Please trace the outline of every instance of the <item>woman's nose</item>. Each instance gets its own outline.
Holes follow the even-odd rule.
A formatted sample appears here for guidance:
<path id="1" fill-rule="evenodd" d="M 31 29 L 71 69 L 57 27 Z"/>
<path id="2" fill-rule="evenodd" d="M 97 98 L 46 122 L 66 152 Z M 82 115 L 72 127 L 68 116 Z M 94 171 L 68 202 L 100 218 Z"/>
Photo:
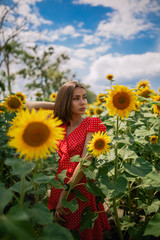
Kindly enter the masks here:
<path id="1" fill-rule="evenodd" d="M 84 104 L 86 102 L 85 99 L 81 99 L 80 102 L 82 104 Z"/>

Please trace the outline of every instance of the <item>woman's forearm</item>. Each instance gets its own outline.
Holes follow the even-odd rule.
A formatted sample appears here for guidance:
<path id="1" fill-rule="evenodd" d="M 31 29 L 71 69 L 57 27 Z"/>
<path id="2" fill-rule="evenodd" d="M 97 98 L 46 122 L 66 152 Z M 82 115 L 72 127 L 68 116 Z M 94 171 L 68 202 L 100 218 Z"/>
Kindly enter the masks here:
<path id="1" fill-rule="evenodd" d="M 72 176 L 68 182 L 71 186 L 72 184 L 72 187 L 76 186 L 80 181 L 83 177 L 84 175 L 82 168 L 80 171 L 80 162 L 75 169 Z"/>
<path id="2" fill-rule="evenodd" d="M 31 111 L 34 107 L 34 109 L 39 110 L 40 108 L 44 109 L 53 110 L 54 108 L 54 103 L 50 102 L 34 101 L 36 102 L 27 102 L 25 105 L 25 107 L 29 109 Z"/>

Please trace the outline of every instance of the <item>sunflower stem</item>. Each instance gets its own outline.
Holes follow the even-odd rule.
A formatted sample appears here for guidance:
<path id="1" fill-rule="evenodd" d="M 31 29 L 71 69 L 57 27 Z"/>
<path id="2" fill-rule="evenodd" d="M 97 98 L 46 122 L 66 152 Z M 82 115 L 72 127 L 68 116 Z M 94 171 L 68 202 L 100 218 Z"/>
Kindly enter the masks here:
<path id="1" fill-rule="evenodd" d="M 113 206 L 115 217 L 116 224 L 118 232 L 119 238 L 121 240 L 123 240 L 124 239 L 122 234 L 119 218 L 117 208 L 116 197 L 114 197 L 113 200 Z"/>
<path id="2" fill-rule="evenodd" d="M 115 220 L 118 232 L 119 238 L 121 240 L 123 240 L 123 237 L 121 229 L 120 222 L 117 209 L 116 195 L 113 199 L 113 206 L 115 218 Z M 114 179 L 115 183 L 116 183 L 118 175 L 118 145 L 116 142 L 115 149 L 115 165 L 114 172 L 115 174 Z M 117 117 L 116 126 L 116 136 L 118 139 L 118 135 L 119 121 L 119 117 Z"/>
<path id="3" fill-rule="evenodd" d="M 24 192 L 24 181 L 25 177 L 23 175 L 21 178 L 21 190 L 20 199 L 19 206 L 22 207 L 23 206 L 24 196 L 25 195 Z"/>
<path id="4" fill-rule="evenodd" d="M 160 123 L 159 125 L 159 129 L 157 142 L 159 145 L 160 141 Z"/>
<path id="5" fill-rule="evenodd" d="M 35 188 L 36 194 L 35 199 L 35 203 L 38 203 L 39 199 L 39 194 L 37 193 L 38 191 L 38 183 L 35 183 Z M 38 161 L 36 161 L 35 174 L 39 173 L 38 172 Z"/>
<path id="6" fill-rule="evenodd" d="M 117 145 L 116 143 L 115 150 L 115 182 L 117 180 L 117 176 L 118 164 L 118 150 Z M 117 117 L 116 126 L 116 136 L 118 139 L 118 129 L 119 121 L 119 117 Z"/>
<path id="7" fill-rule="evenodd" d="M 0 171 L 0 178 L 1 182 L 3 178 L 3 172 L 4 164 L 4 160 L 2 159 L 0 159 L 1 164 Z"/>

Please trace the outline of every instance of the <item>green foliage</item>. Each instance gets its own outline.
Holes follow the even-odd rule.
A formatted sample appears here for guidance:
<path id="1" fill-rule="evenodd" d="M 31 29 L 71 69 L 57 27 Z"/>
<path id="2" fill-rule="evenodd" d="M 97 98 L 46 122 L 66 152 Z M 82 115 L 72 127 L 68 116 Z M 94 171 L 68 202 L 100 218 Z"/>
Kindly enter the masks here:
<path id="1" fill-rule="evenodd" d="M 49 99 L 50 94 L 53 92 L 57 92 L 60 87 L 67 79 L 72 78 L 74 76 L 69 69 L 65 71 L 61 71 L 60 68 L 69 58 L 67 55 L 62 54 L 59 56 L 53 61 L 54 49 L 51 47 L 48 48 L 48 50 L 43 52 L 42 56 L 39 56 L 38 51 L 38 46 L 36 46 L 29 50 L 32 50 L 32 55 L 31 53 L 23 52 L 22 60 L 25 64 L 25 68 L 21 69 L 18 73 L 24 78 L 28 78 L 31 83 L 26 84 L 26 88 L 29 90 L 35 90 L 39 91 L 43 93 L 43 97 L 45 100 L 45 98 Z"/>
<path id="2" fill-rule="evenodd" d="M 153 237 L 158 239 L 160 236 L 159 228 L 160 220 L 160 144 L 159 140 L 155 143 L 150 143 L 150 136 L 157 135 L 160 139 L 160 121 L 159 117 L 152 113 L 152 107 L 148 102 L 143 104 L 139 112 L 132 112 L 128 119 L 121 120 L 107 115 L 107 111 L 101 117 L 102 121 L 106 126 L 109 134 L 112 140 L 110 152 L 100 156 L 92 161 L 84 159 L 77 155 L 71 158 L 71 162 L 79 162 L 86 177 L 87 181 L 84 185 L 88 192 L 92 193 L 96 198 L 98 202 L 103 202 L 107 199 L 107 204 L 112 215 L 117 219 L 116 208 L 123 210 L 123 217 L 119 218 L 120 228 L 124 236 L 134 240 L 141 239 L 147 240 Z M 53 214 L 47 209 L 48 191 L 53 186 L 57 189 L 64 189 L 64 183 L 67 178 L 67 170 L 63 170 L 58 176 L 59 182 L 55 178 L 58 163 L 56 159 L 57 155 L 48 156 L 47 160 L 43 160 L 36 162 L 27 162 L 19 158 L 19 154 L 13 149 L 8 146 L 8 139 L 7 132 L 15 113 L 6 112 L 0 113 L 0 131 L 1 135 L 0 142 L 1 147 L 0 152 L 1 175 L 0 192 L 0 238 L 5 239 L 52 239 L 53 235 L 55 239 L 73 239 L 73 236 L 78 236 L 75 231 L 71 234 L 68 230 L 53 221 Z M 69 209 L 73 214 L 78 208 L 78 202 L 83 201 L 87 203 L 88 199 L 76 188 L 72 188 L 75 197 L 71 200 L 63 199 L 63 206 Z M 92 212 L 88 205 L 82 214 L 80 230 L 83 231 L 87 228 L 92 228 L 98 216 L 98 212 Z"/>

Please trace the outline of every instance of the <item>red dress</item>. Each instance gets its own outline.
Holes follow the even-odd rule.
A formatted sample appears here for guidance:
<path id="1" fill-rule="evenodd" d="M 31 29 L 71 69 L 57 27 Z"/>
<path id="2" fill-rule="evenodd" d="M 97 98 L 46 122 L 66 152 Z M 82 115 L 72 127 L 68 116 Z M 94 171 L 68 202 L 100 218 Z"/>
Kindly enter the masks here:
<path id="1" fill-rule="evenodd" d="M 60 157 L 58 167 L 57 174 L 59 174 L 62 170 L 67 169 L 67 177 L 71 178 L 72 175 L 78 163 L 76 162 L 70 162 L 70 158 L 75 155 L 80 155 L 81 158 L 87 132 L 92 132 L 105 131 L 106 127 L 102 123 L 100 119 L 96 117 L 86 117 L 81 123 L 78 127 L 71 132 L 68 136 L 68 138 L 66 134 L 64 139 L 59 141 L 59 150 L 57 151 Z M 105 212 L 99 213 L 98 217 L 95 221 L 93 229 L 86 229 L 82 232 L 80 232 L 80 226 L 81 216 L 84 209 L 89 206 L 92 212 L 104 211 L 103 203 L 99 203 L 99 211 L 96 205 L 95 197 L 91 192 L 90 194 L 82 184 L 76 187 L 88 200 L 86 203 L 78 199 L 79 208 L 73 213 L 68 209 L 66 210 L 70 213 L 62 217 L 65 217 L 66 222 L 64 226 L 71 230 L 75 229 L 79 232 L 81 240 L 103 240 L 103 230 L 110 230 L 110 226 Z M 59 197 L 62 190 L 60 189 L 55 189 L 53 186 L 48 202 L 48 207 L 50 210 L 55 209 L 58 202 Z M 68 200 L 72 200 L 75 196 L 74 197 L 74 192 L 70 192 Z M 85 175 L 80 182 L 87 182 Z M 63 126 L 67 131 L 67 122 Z M 64 183 L 68 182 L 67 178 L 64 181 Z"/>

